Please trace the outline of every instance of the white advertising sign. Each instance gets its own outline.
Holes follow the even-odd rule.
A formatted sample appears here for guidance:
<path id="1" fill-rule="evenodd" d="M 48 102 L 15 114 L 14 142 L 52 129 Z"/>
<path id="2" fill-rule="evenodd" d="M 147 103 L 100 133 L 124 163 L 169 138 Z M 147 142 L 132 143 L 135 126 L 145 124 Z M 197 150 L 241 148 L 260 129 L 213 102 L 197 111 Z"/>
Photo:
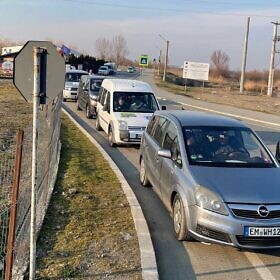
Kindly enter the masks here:
<path id="1" fill-rule="evenodd" d="M 203 81 L 207 81 L 209 76 L 209 63 L 202 63 L 185 61 L 184 63 L 183 74 L 183 78 L 188 79 L 198 80 Z"/>

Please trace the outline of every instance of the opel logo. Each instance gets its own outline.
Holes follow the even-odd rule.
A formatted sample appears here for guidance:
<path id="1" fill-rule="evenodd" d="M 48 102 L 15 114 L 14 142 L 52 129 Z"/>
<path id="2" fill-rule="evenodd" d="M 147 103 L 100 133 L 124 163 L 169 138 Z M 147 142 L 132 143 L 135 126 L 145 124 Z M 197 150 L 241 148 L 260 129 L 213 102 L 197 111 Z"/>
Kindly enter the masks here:
<path id="1" fill-rule="evenodd" d="M 270 212 L 265 205 L 260 205 L 258 208 L 257 213 L 258 211 L 259 216 L 263 217 L 267 217 L 268 216 Z"/>

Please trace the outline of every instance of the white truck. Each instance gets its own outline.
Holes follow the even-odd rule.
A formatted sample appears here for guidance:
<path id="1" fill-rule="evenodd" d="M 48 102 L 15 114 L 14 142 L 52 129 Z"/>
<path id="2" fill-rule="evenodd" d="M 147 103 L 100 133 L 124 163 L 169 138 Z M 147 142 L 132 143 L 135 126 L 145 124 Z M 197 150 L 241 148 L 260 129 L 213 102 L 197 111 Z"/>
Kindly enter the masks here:
<path id="1" fill-rule="evenodd" d="M 112 62 L 108 62 L 103 65 L 106 66 L 110 69 L 110 75 L 112 75 L 116 74 L 117 70 L 117 66 L 116 63 Z"/>

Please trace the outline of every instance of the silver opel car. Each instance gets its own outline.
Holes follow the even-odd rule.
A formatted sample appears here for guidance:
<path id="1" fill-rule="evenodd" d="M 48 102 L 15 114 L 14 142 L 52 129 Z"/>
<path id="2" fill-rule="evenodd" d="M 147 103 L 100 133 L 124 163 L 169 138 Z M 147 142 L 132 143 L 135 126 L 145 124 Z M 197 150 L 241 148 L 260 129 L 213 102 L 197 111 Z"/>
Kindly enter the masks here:
<path id="1" fill-rule="evenodd" d="M 254 132 L 240 121 L 216 115 L 187 111 L 158 111 L 153 115 L 143 135 L 140 150 L 140 179 L 143 186 L 151 185 L 168 209 L 172 214 L 175 234 L 178 240 L 190 240 L 194 238 L 200 241 L 213 242 L 244 248 L 271 248 L 280 247 L 280 179 L 279 156 L 279 143 L 277 143 L 276 158 Z"/>

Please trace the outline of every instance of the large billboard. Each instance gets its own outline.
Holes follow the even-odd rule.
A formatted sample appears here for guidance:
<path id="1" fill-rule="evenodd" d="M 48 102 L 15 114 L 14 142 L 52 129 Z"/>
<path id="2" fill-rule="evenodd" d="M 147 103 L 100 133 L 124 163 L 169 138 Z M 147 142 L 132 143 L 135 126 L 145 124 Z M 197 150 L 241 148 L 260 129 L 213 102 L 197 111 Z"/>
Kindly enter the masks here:
<path id="1" fill-rule="evenodd" d="M 184 62 L 183 73 L 183 78 L 188 79 L 204 81 L 208 81 L 209 73 L 209 63 L 203 63 L 186 61 Z"/>

